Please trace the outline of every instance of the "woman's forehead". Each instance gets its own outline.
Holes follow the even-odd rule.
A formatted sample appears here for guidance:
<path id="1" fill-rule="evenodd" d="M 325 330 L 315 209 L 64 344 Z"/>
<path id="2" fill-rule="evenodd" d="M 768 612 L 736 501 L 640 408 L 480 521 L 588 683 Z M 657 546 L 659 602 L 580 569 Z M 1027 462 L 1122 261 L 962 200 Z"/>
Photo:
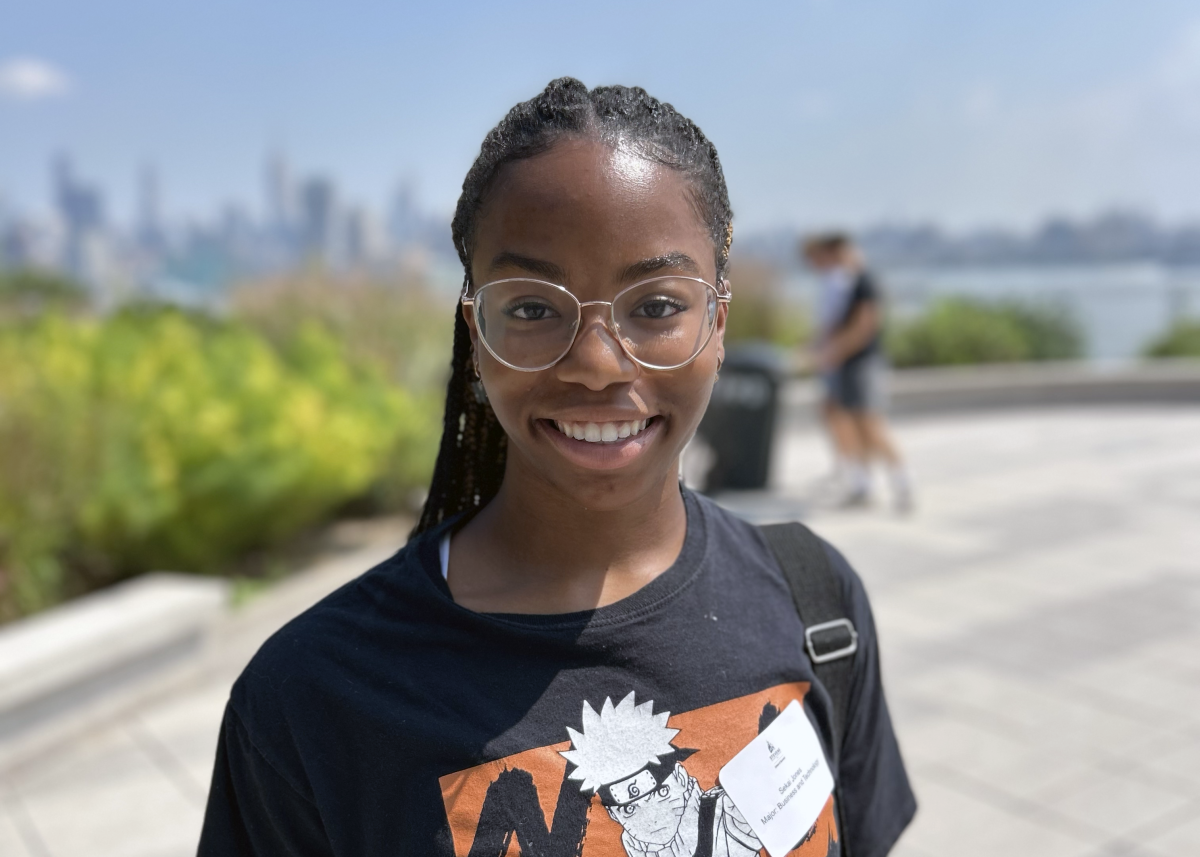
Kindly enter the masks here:
<path id="1" fill-rule="evenodd" d="M 558 190 L 569 195 L 571 190 L 593 186 L 598 182 L 607 183 L 631 191 L 642 189 L 649 190 L 668 177 L 682 178 L 677 172 L 638 154 L 628 146 L 614 145 L 595 139 L 570 136 L 557 141 L 544 151 L 532 156 L 511 161 L 499 168 L 486 200 L 491 203 L 494 197 L 512 189 L 511 185 L 516 185 L 523 191 L 548 189 L 561 185 Z"/>
<path id="2" fill-rule="evenodd" d="M 695 259 L 704 269 L 696 273 L 708 277 L 715 260 L 711 237 L 695 206 L 688 177 L 629 151 L 590 140 L 566 140 L 537 156 L 505 166 L 481 211 L 476 232 L 473 265 L 477 274 L 487 277 L 498 272 L 495 263 L 517 257 L 542 260 L 567 270 L 582 266 L 621 269 L 645 259 L 676 253 Z"/>

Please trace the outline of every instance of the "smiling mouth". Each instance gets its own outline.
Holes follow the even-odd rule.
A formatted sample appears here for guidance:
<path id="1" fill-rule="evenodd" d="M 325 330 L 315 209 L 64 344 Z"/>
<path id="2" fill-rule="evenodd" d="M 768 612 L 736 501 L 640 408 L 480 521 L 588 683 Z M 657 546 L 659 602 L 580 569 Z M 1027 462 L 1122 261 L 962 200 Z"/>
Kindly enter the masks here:
<path id="1" fill-rule="evenodd" d="M 623 422 L 607 422 L 603 423 L 587 422 L 570 422 L 554 420 L 547 421 L 561 433 L 573 439 L 590 443 L 614 443 L 638 435 L 652 424 L 656 417 L 651 417 L 646 419 Z"/>

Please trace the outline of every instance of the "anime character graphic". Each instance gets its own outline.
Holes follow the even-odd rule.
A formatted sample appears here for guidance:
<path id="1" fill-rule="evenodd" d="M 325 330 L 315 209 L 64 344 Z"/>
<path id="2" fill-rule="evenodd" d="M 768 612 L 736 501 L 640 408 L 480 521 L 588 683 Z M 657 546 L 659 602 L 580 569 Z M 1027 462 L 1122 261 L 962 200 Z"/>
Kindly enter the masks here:
<path id="1" fill-rule="evenodd" d="M 585 700 L 582 712 L 582 732 L 567 726 L 572 749 L 559 752 L 574 767 L 566 779 L 580 783 L 580 792 L 597 796 L 610 817 L 623 828 L 621 841 L 628 857 L 748 857 L 759 853 L 761 844 L 736 806 L 719 785 L 705 792 L 683 764 L 695 751 L 671 743 L 680 730 L 668 726 L 670 712 L 653 713 L 653 700 L 638 704 L 632 691 L 616 705 L 607 697 L 598 712 Z"/>
<path id="2" fill-rule="evenodd" d="M 744 857 L 764 853 L 745 816 L 719 784 L 720 769 L 745 745 L 769 726 L 791 701 L 803 701 L 810 685 L 800 682 L 779 685 L 684 712 L 654 711 L 654 700 L 639 703 L 633 692 L 616 702 L 607 697 L 581 702 L 581 719 L 552 729 L 563 740 L 528 748 L 440 776 L 439 781 L 453 853 L 459 857 Z M 791 853 L 791 857 L 838 857 L 840 853 L 832 794 L 817 822 Z"/>

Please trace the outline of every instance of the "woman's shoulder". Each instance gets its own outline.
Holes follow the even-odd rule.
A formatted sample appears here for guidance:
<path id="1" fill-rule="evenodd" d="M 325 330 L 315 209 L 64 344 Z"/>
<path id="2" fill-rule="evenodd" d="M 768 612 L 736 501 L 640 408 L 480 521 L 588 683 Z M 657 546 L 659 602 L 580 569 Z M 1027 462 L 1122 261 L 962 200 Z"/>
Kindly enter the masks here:
<path id="1" fill-rule="evenodd" d="M 327 684 L 344 681 L 346 676 L 385 654 L 378 649 L 389 642 L 380 629 L 389 627 L 394 634 L 419 622 L 426 611 L 422 604 L 433 592 L 418 576 L 423 574 L 418 554 L 422 540 L 414 540 L 385 560 L 335 590 L 282 625 L 260 646 L 235 683 L 230 700 L 244 721 L 259 721 L 258 713 Z"/>
<path id="2" fill-rule="evenodd" d="M 747 559 L 762 561 L 782 582 L 783 573 L 775 554 L 761 526 L 752 523 L 723 507 L 710 498 L 697 493 L 693 496 L 705 516 L 709 537 L 710 550 L 720 554 L 735 557 L 743 564 Z M 837 579 L 842 590 L 844 603 L 855 606 L 868 604 L 864 585 L 858 573 L 840 550 L 819 534 L 820 525 L 808 526 L 822 548 L 830 570 Z"/>

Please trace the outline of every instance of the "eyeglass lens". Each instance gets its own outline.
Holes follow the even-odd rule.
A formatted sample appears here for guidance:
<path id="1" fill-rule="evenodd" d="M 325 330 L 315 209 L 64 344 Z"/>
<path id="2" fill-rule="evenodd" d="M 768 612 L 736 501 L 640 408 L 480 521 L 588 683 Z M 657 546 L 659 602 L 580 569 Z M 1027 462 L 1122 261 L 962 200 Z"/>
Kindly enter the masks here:
<path id="1" fill-rule="evenodd" d="M 474 305 L 479 333 L 496 356 L 509 365 L 524 369 L 540 369 L 555 363 L 571 348 L 580 320 L 580 306 L 573 294 L 549 284 L 530 280 L 507 280 L 486 285 L 476 293 Z M 617 295 L 611 311 L 622 345 L 633 358 L 651 368 L 674 368 L 685 364 L 698 354 L 710 338 L 715 320 L 717 297 L 714 289 L 700 281 L 683 278 L 659 278 L 642 283 Z"/>

